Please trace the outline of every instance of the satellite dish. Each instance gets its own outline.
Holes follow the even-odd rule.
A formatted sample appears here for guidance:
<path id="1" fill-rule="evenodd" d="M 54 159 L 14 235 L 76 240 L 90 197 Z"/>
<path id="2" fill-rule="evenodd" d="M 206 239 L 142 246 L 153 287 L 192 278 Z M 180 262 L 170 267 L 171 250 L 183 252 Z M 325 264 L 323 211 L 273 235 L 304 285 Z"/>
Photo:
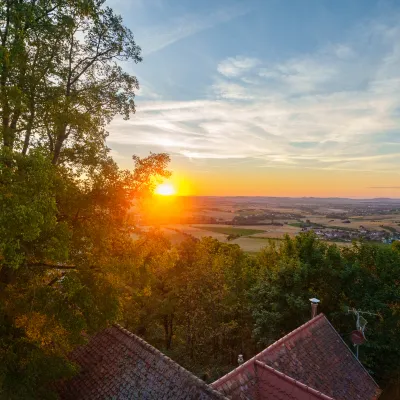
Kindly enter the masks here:
<path id="1" fill-rule="evenodd" d="M 365 342 L 365 338 L 362 332 L 358 330 L 353 330 L 355 331 L 352 331 L 351 335 L 350 335 L 352 343 L 355 345 L 360 345 L 364 343 Z"/>

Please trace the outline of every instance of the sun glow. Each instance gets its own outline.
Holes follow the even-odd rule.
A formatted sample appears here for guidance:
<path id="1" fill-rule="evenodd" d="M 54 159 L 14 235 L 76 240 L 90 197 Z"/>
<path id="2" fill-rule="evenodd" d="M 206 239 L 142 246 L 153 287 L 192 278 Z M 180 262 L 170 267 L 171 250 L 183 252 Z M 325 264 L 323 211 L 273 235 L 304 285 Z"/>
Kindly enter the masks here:
<path id="1" fill-rule="evenodd" d="M 155 193 L 159 195 L 168 196 L 175 195 L 176 193 L 176 191 L 174 187 L 171 183 L 164 183 L 159 185 L 158 185 L 155 190 Z"/>

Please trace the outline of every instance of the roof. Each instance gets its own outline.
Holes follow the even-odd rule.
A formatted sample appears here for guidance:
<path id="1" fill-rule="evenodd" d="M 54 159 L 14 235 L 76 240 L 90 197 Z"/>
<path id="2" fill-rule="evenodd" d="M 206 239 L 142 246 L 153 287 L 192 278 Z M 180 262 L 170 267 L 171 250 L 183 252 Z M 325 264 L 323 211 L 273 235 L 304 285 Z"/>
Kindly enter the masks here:
<path id="1" fill-rule="evenodd" d="M 379 387 L 357 359 L 324 315 L 320 314 L 282 338 L 242 365 L 212 384 L 212 387 L 218 390 L 229 398 L 254 400 L 277 399 L 312 400 L 316 399 L 355 400 L 372 400 L 377 398 L 380 393 Z"/>
<path id="2" fill-rule="evenodd" d="M 224 396 L 140 338 L 118 325 L 114 325 L 97 334 L 84 346 L 78 347 L 69 357 L 81 367 L 80 373 L 69 381 L 62 382 L 58 387 L 61 399 L 65 400 L 118 399 L 139 399 L 143 400 L 156 399 L 194 399 L 203 400 L 210 399 L 214 400 L 227 399 Z"/>

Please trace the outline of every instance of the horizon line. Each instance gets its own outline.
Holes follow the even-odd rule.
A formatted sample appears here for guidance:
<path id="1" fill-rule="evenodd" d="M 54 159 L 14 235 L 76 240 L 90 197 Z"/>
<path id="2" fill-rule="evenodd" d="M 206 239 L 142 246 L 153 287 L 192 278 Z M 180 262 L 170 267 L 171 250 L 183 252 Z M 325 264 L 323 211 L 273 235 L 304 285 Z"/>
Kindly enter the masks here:
<path id="1" fill-rule="evenodd" d="M 265 198 L 276 198 L 299 199 L 339 199 L 360 200 L 399 200 L 400 202 L 400 197 L 351 197 L 329 196 L 282 196 L 260 195 L 181 195 L 177 194 L 171 197 L 230 197 L 235 198 L 242 197 Z"/>

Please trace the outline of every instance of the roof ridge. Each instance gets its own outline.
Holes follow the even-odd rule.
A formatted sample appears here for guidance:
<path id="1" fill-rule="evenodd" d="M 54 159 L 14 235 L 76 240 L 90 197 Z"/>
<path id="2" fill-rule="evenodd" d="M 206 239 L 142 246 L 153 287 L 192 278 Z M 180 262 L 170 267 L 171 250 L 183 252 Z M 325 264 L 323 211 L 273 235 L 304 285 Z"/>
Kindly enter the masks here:
<path id="1" fill-rule="evenodd" d="M 284 342 L 289 338 L 293 336 L 299 332 L 323 318 L 327 319 L 322 312 L 315 317 L 309 320 L 305 323 L 287 334 L 273 343 L 241 365 L 233 370 L 227 374 L 223 376 L 211 384 L 214 388 L 214 385 L 218 385 L 227 380 L 233 375 L 253 363 L 260 358 L 266 353 L 280 344 Z"/>
<path id="2" fill-rule="evenodd" d="M 255 367 L 259 366 L 270 371 L 271 372 L 285 380 L 296 385 L 300 387 L 306 391 L 311 393 L 323 400 L 335 400 L 334 398 L 330 397 L 323 393 L 287 375 L 262 362 L 258 360 L 255 360 Z"/>
<path id="3" fill-rule="evenodd" d="M 208 393 L 213 395 L 222 400 L 227 400 L 227 398 L 220 393 L 205 382 L 189 371 L 183 367 L 154 347 L 148 343 L 143 339 L 124 328 L 120 325 L 115 323 L 113 326 L 126 335 L 137 342 L 152 353 L 160 357 L 173 366 L 179 371 L 194 379 L 198 386 L 199 386 Z"/>
<path id="4" fill-rule="evenodd" d="M 269 351 L 273 348 L 277 347 L 280 344 L 284 342 L 293 336 L 294 336 L 309 326 L 312 325 L 318 321 L 323 318 L 328 321 L 326 317 L 322 312 L 315 317 L 309 320 L 305 323 L 287 334 L 282 337 L 270 345 L 265 349 L 259 353 L 255 356 L 256 359 L 261 358 L 261 356 Z"/>

